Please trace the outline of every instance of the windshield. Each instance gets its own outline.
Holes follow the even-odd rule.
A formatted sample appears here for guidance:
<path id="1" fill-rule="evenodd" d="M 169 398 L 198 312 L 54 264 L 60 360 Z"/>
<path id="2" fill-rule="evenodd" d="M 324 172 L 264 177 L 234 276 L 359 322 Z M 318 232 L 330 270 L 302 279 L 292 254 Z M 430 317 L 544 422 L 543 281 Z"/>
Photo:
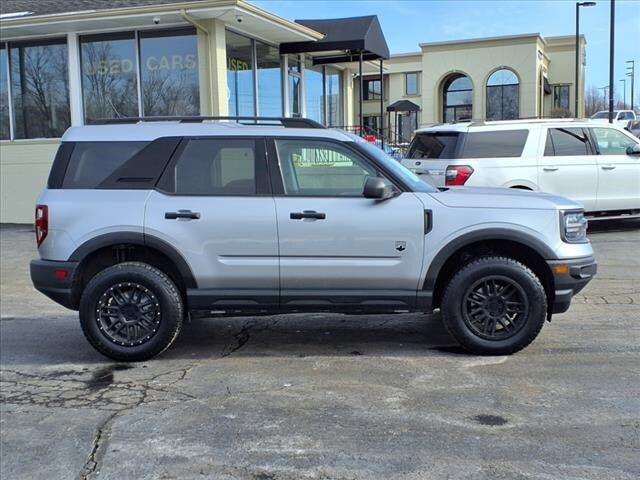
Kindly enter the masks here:
<path id="1" fill-rule="evenodd" d="M 438 191 L 436 187 L 426 176 L 424 180 L 420 178 L 399 163 L 399 162 L 388 155 L 379 148 L 368 142 L 358 141 L 357 144 L 359 146 L 383 165 L 388 170 L 410 187 L 411 191 L 432 193 Z"/>
<path id="2" fill-rule="evenodd" d="M 590 118 L 595 119 L 608 119 L 609 112 L 607 111 L 601 111 L 596 113 Z M 614 117 L 616 116 L 618 112 L 616 111 L 614 111 Z"/>

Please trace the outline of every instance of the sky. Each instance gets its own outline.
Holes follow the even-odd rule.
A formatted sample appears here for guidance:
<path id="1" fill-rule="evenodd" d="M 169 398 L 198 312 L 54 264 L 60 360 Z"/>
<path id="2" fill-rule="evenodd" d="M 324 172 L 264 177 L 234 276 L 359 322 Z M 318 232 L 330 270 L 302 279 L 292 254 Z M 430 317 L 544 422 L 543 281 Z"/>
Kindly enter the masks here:
<path id="1" fill-rule="evenodd" d="M 419 51 L 418 43 L 531 33 L 540 33 L 544 36 L 563 35 L 575 35 L 575 1 L 558 0 L 332 0 L 251 0 L 255 5 L 288 19 L 332 18 L 377 14 L 392 54 Z M 595 7 L 582 7 L 580 15 L 580 29 L 587 39 L 587 57 L 586 86 L 602 87 L 609 84 L 609 24 L 610 0 L 600 0 Z M 625 78 L 626 60 L 636 60 L 636 80 L 635 97 L 640 96 L 640 0 L 616 0 L 615 29 L 614 75 L 616 96 L 621 96 L 622 83 L 618 80 Z M 627 102 L 631 83 L 627 80 Z"/>

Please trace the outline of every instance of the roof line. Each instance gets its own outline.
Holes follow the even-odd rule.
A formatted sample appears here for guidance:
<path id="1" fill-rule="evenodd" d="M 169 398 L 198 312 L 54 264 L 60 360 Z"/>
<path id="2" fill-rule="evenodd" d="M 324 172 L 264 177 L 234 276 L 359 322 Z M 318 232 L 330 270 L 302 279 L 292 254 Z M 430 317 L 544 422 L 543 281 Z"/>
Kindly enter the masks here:
<path id="1" fill-rule="evenodd" d="M 276 15 L 243 0 L 210 0 L 208 1 L 178 1 L 174 3 L 154 5 L 144 5 L 127 7 L 87 10 L 75 12 L 67 12 L 52 14 L 23 16 L 15 18 L 3 19 L 2 24 L 7 27 L 17 27 L 52 22 L 61 22 L 90 19 L 115 17 L 134 14 L 148 14 L 155 13 L 202 10 L 224 7 L 237 7 L 276 23 L 281 26 L 300 33 L 309 37 L 313 40 L 323 39 L 324 34 L 305 26 Z"/>

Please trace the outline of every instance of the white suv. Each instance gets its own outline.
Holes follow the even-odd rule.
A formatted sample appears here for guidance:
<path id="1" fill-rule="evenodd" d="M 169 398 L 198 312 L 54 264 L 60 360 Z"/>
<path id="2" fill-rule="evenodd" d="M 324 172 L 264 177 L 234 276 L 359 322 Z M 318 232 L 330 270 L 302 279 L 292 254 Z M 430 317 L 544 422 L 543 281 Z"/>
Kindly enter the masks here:
<path id="1" fill-rule="evenodd" d="M 418 130 L 402 163 L 416 174 L 430 176 L 437 186 L 469 186 L 504 187 L 549 192 L 568 197 L 582 204 L 588 213 L 640 213 L 640 140 L 627 131 L 615 125 L 593 123 L 589 121 L 563 120 L 517 120 L 513 121 L 479 122 L 440 125 Z"/>

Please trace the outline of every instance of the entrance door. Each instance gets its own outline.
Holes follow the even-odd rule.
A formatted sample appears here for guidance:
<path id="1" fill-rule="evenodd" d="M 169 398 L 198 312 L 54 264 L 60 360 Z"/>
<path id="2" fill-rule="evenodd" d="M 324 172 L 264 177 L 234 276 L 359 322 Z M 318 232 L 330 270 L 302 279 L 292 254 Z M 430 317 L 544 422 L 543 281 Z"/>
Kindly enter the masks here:
<path id="1" fill-rule="evenodd" d="M 414 306 L 422 262 L 424 235 L 424 206 L 413 193 L 405 192 L 383 202 L 362 197 L 366 178 L 383 176 L 364 156 L 344 143 L 313 139 L 276 139 L 274 151 L 277 156 L 282 182 L 283 195 L 274 197 L 278 221 L 280 264 L 281 305 L 286 309 L 312 305 L 329 308 L 336 306 L 372 307 L 376 309 L 406 309 Z"/>
<path id="2" fill-rule="evenodd" d="M 192 308 L 226 309 L 234 306 L 248 308 L 276 307 L 278 303 L 278 252 L 275 207 L 269 189 L 263 139 L 239 138 L 238 139 L 208 137 L 183 140 L 158 185 L 159 191 L 153 191 L 148 199 L 145 211 L 145 235 L 155 236 L 174 246 L 184 257 L 198 282 L 198 291 L 189 291 L 189 303 Z"/>

